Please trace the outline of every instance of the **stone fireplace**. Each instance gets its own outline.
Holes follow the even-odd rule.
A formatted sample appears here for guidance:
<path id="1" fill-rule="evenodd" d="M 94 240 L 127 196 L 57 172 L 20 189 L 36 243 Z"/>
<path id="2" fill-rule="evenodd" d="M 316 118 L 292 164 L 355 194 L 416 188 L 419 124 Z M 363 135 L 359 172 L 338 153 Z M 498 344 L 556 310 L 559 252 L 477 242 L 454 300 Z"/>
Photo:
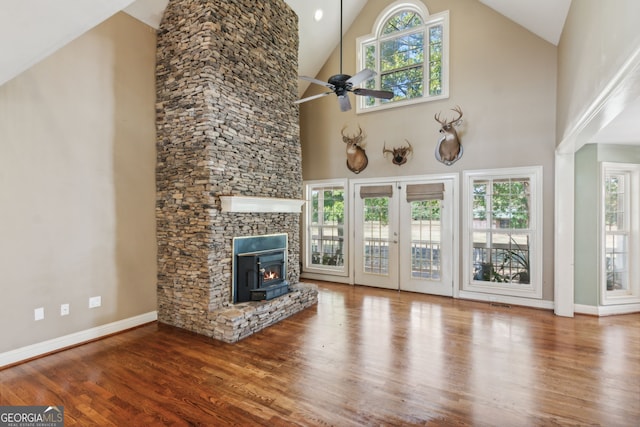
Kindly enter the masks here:
<path id="1" fill-rule="evenodd" d="M 241 0 L 230 2 L 223 0 L 170 0 L 158 32 L 156 75 L 157 97 L 157 197 L 156 212 L 158 251 L 158 317 L 160 321 L 232 343 L 317 302 L 315 286 L 300 283 L 300 209 L 291 209 L 291 200 L 300 207 L 302 196 L 301 155 L 297 106 L 293 104 L 297 91 L 297 17 L 283 0 Z M 282 234 L 287 240 L 283 270 L 290 292 L 268 300 L 234 303 L 233 286 L 234 238 Z M 264 209 L 227 207 L 228 198 L 274 201 L 260 206 L 277 206 Z"/>

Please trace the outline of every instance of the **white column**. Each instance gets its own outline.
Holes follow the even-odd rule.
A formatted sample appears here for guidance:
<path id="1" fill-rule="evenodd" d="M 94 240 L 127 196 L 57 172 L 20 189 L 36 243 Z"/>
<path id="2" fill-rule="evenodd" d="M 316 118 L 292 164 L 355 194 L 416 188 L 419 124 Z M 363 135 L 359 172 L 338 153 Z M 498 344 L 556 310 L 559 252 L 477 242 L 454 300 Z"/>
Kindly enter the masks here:
<path id="1" fill-rule="evenodd" d="M 574 168 L 574 152 L 560 153 L 556 150 L 555 159 L 555 207 L 554 258 L 554 311 L 556 315 L 570 317 L 574 317 L 574 191 L 575 187 Z"/>

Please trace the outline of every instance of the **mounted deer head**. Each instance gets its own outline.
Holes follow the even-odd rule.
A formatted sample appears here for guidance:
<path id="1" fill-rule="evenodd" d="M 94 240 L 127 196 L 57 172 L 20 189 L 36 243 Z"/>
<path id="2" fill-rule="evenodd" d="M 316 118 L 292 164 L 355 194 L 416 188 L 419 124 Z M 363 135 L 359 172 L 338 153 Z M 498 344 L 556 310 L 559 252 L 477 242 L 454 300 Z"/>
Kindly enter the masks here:
<path id="1" fill-rule="evenodd" d="M 346 126 L 341 129 L 341 132 L 343 141 L 347 144 L 346 152 L 347 156 L 346 162 L 348 169 L 357 174 L 366 168 L 368 164 L 368 158 L 365 151 L 361 145 L 364 138 L 362 130 L 360 126 L 357 127 L 359 131 L 357 135 L 349 136 L 351 135 L 345 135 L 344 131 Z"/>
<path id="2" fill-rule="evenodd" d="M 386 148 L 386 143 L 384 144 L 383 149 L 383 156 L 387 157 L 386 156 L 387 152 L 392 154 L 392 163 L 399 166 L 405 164 L 408 158 L 413 152 L 412 146 L 409 141 L 405 139 L 405 140 L 408 145 L 406 146 L 395 147 L 390 150 Z"/>
<path id="3" fill-rule="evenodd" d="M 441 124 L 441 129 L 438 131 L 443 134 L 439 140 L 435 150 L 435 156 L 437 160 L 449 166 L 462 157 L 463 149 L 456 131 L 455 128 L 461 124 L 463 114 L 459 106 L 451 110 L 458 113 L 458 117 L 449 121 L 440 119 L 440 113 L 436 114 L 434 117 L 437 122 Z"/>

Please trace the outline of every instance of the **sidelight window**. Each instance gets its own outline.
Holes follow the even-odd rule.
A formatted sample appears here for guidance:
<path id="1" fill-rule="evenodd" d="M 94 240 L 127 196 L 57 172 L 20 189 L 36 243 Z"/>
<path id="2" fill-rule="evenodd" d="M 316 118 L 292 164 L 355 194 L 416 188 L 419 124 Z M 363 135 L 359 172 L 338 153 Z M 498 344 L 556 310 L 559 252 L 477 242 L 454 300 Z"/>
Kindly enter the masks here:
<path id="1" fill-rule="evenodd" d="M 346 267 L 347 251 L 345 238 L 346 234 L 346 226 L 345 222 L 346 206 L 345 192 L 346 183 L 342 180 L 309 183 L 306 185 L 305 242 L 305 254 L 304 269 L 311 272 L 316 271 L 325 274 L 346 274 Z"/>

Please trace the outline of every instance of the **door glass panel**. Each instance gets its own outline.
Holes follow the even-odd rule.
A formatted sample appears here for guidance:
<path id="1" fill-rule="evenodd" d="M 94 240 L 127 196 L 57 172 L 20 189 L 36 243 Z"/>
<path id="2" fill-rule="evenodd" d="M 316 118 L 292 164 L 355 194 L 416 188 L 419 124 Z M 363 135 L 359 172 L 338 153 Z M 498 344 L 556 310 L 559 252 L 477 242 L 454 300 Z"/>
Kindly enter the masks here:
<path id="1" fill-rule="evenodd" d="M 440 257 L 441 239 L 441 204 L 440 200 L 429 200 L 425 201 L 417 201 L 411 202 L 411 277 L 416 278 L 439 280 L 441 276 L 441 261 Z"/>
<path id="2" fill-rule="evenodd" d="M 387 275 L 389 270 L 389 199 L 385 197 L 364 198 L 363 223 L 363 246 L 363 260 L 364 272 L 369 273 Z"/>

